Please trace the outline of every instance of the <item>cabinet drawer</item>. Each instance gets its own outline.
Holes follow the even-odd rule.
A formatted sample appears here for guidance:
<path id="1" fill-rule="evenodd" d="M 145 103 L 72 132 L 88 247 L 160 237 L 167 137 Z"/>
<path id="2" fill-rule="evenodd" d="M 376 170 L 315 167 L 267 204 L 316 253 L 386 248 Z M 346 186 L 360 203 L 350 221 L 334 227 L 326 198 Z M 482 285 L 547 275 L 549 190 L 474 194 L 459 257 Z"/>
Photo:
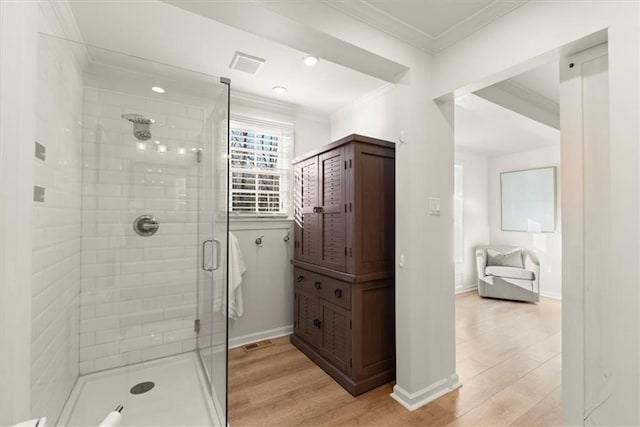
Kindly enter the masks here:
<path id="1" fill-rule="evenodd" d="M 320 274 L 299 268 L 294 268 L 294 281 L 296 289 L 314 293 L 324 299 L 349 310 L 351 309 L 351 284 Z"/>

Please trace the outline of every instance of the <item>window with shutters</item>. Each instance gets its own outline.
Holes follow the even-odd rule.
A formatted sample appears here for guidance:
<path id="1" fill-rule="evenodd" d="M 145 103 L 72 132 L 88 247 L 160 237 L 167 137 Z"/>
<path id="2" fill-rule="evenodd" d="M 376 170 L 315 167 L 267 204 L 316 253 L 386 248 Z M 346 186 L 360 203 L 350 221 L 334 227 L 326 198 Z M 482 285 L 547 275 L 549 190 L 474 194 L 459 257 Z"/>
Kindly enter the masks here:
<path id="1" fill-rule="evenodd" d="M 289 216 L 291 200 L 291 176 L 292 172 L 291 157 L 293 141 L 293 126 L 245 118 L 235 117 L 230 121 L 230 210 L 232 214 L 251 216 Z"/>

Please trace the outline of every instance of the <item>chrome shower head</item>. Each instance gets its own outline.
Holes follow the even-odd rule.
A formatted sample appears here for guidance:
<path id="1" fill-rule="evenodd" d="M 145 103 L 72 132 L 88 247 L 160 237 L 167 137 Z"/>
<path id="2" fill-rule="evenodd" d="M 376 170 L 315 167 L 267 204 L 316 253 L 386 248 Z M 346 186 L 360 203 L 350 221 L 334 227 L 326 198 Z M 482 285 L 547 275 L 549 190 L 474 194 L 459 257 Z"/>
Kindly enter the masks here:
<path id="1" fill-rule="evenodd" d="M 155 120 L 149 118 L 139 114 L 122 114 L 122 118 L 127 120 L 133 123 L 133 133 L 136 138 L 141 141 L 145 141 L 149 140 L 152 136 L 150 129 L 150 125 L 155 123 Z"/>

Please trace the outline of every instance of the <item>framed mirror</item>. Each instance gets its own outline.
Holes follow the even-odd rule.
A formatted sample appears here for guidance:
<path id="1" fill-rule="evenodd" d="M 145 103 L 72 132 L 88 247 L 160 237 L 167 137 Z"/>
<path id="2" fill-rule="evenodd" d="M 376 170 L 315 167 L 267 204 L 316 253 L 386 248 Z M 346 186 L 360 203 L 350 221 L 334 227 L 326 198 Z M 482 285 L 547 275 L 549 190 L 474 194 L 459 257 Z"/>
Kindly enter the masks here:
<path id="1" fill-rule="evenodd" d="M 555 232 L 556 206 L 556 166 L 507 172 L 501 172 L 501 227 L 503 231 L 515 231 L 541 233 L 539 232 Z"/>

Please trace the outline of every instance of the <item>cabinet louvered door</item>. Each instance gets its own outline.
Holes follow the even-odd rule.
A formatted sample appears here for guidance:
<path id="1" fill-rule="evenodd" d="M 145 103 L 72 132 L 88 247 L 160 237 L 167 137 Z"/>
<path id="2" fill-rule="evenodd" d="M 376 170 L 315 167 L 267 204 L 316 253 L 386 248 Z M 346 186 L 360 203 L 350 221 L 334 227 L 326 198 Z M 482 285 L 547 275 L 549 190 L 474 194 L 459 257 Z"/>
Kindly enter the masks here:
<path id="1" fill-rule="evenodd" d="M 295 191 L 294 200 L 295 204 L 294 215 L 295 259 L 311 263 L 318 263 L 320 259 L 320 217 L 317 212 L 319 204 L 318 160 L 317 156 L 296 164 L 295 183 Z"/>
<path id="2" fill-rule="evenodd" d="M 344 199 L 345 187 L 344 183 L 345 179 L 344 152 L 342 147 L 323 154 L 319 156 L 320 190 L 320 257 L 319 264 L 328 268 L 345 272 L 347 251 L 346 246 L 345 204 Z"/>
<path id="3" fill-rule="evenodd" d="M 318 297 L 304 292 L 296 291 L 295 294 L 294 317 L 295 321 L 294 330 L 295 335 L 303 339 L 318 349 L 320 345 L 321 316 L 320 301 Z"/>
<path id="4" fill-rule="evenodd" d="M 329 360 L 345 373 L 351 373 L 351 312 L 333 304 L 321 299 L 322 320 L 321 329 L 321 352 L 323 356 Z"/>

